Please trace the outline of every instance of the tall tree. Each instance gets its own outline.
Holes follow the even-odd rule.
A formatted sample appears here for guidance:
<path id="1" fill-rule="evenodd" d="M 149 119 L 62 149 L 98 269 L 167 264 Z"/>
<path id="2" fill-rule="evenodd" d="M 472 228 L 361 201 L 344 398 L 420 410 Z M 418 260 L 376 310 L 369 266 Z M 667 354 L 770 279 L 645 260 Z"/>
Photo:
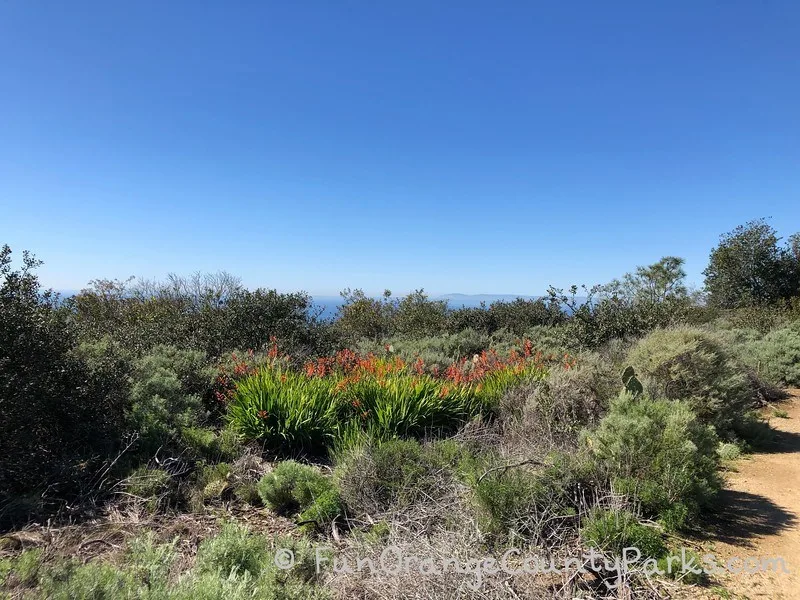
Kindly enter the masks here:
<path id="1" fill-rule="evenodd" d="M 756 304 L 769 304 L 799 294 L 798 281 L 797 236 L 791 236 L 788 246 L 781 246 L 777 233 L 763 218 L 739 226 L 732 231 L 721 236 L 720 243 L 712 250 L 708 266 L 704 272 L 706 288 L 710 304 L 723 308 L 734 308 Z"/>
<path id="2" fill-rule="evenodd" d="M 612 295 L 621 296 L 631 301 L 654 303 L 660 303 L 670 299 L 685 298 L 688 292 L 685 283 L 686 272 L 683 270 L 684 258 L 668 256 L 661 258 L 658 262 L 651 265 L 637 267 L 635 272 L 626 274 L 621 281 L 617 280 L 608 285 L 606 291 Z"/>

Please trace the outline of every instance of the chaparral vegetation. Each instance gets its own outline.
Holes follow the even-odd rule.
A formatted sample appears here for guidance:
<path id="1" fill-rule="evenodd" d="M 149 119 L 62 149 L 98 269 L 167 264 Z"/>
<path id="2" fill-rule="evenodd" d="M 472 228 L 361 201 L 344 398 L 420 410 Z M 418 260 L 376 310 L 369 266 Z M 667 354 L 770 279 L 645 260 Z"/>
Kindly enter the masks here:
<path id="1" fill-rule="evenodd" d="M 546 296 L 466 309 L 428 298 L 422 289 L 397 299 L 388 291 L 379 299 L 348 289 L 336 318 L 322 319 L 307 294 L 245 289 L 231 274 L 172 276 L 166 282 L 98 280 L 66 299 L 42 287 L 35 273 L 40 261 L 25 251 L 18 262 L 8 245 L 0 251 L 0 520 L 0 595 L 17 598 L 361 598 L 656 597 L 666 580 L 632 568 L 621 580 L 603 564 L 580 575 L 485 573 L 477 589 L 470 573 L 363 573 L 315 569 L 315 561 L 376 561 L 388 545 L 434 563 L 501 555 L 511 548 L 553 558 L 579 557 L 590 549 L 612 558 L 632 545 L 657 564 L 676 550 L 676 539 L 693 533 L 715 509 L 727 460 L 771 445 L 771 428 L 757 410 L 800 382 L 800 236 L 783 243 L 767 222 L 759 219 L 724 235 L 711 252 L 703 290 L 688 289 L 680 257 L 668 257 L 602 285 L 549 290 Z M 279 549 L 292 550 L 295 567 L 282 571 L 274 559 Z M 683 583 L 705 583 L 694 574 Z"/>

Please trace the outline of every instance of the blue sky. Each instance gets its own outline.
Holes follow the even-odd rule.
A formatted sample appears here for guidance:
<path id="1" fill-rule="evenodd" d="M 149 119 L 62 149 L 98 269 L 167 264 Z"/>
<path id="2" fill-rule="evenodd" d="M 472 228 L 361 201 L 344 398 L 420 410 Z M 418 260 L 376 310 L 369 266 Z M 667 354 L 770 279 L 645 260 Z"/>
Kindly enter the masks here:
<path id="1" fill-rule="evenodd" d="M 800 4 L 786 1 L 600 2 L 35 2 L 5 0 L 0 7 L 0 240 L 44 258 L 42 281 L 56 288 L 79 288 L 92 278 L 228 270 L 250 285 L 331 295 L 348 285 L 376 293 L 387 287 L 400 294 L 421 286 L 431 292 L 542 294 L 549 284 L 600 283 L 671 253 L 685 257 L 690 280 L 700 284 L 710 248 L 722 233 L 750 219 L 766 215 L 784 237 L 800 227 Z"/>

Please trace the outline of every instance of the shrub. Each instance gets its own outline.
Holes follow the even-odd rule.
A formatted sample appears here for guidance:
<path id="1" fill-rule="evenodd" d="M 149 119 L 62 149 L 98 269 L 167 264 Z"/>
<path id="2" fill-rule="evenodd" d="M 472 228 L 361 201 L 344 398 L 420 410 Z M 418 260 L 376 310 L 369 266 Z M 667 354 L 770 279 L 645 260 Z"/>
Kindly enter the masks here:
<path id="1" fill-rule="evenodd" d="M 435 501 L 445 493 L 447 482 L 452 478 L 452 468 L 439 453 L 436 445 L 424 445 L 414 440 L 400 440 L 396 439 L 354 449 L 340 460 L 336 470 L 336 477 L 342 498 L 347 507 L 356 514 L 377 515 L 392 510 L 404 510 L 421 501 Z"/>
<path id="2" fill-rule="evenodd" d="M 651 396 L 688 401 L 702 421 L 713 424 L 721 434 L 725 435 L 731 432 L 742 419 L 754 400 L 754 392 L 746 375 L 729 356 L 715 337 L 699 329 L 683 327 L 674 329 L 654 331 L 638 343 L 628 358 L 642 379 Z"/>
<path id="3" fill-rule="evenodd" d="M 292 460 L 288 460 L 278 463 L 272 472 L 264 475 L 258 484 L 258 492 L 265 505 L 279 513 L 288 515 L 296 513 L 307 500 L 313 489 L 320 489 L 324 487 L 325 477 L 312 467 Z"/>
<path id="4" fill-rule="evenodd" d="M 555 453 L 545 461 L 533 461 L 533 466 L 522 464 L 506 468 L 507 462 L 494 458 L 466 477 L 474 489 L 476 500 L 483 514 L 486 530 L 501 539 L 510 532 L 530 539 L 535 543 L 549 544 L 555 538 L 562 537 L 576 516 L 578 507 L 585 501 L 591 502 L 596 491 L 604 487 L 605 475 L 582 454 Z"/>
<path id="5" fill-rule="evenodd" d="M 760 304 L 770 304 L 797 294 L 800 287 L 798 260 L 792 242 L 796 244 L 797 236 L 792 236 L 786 245 L 780 245 L 777 233 L 763 218 L 746 223 L 721 236 L 719 245 L 712 250 L 709 259 L 709 264 L 704 273 L 710 304 L 726 308 L 734 308 Z"/>
<path id="6" fill-rule="evenodd" d="M 559 304 L 551 299 L 531 299 L 517 298 L 512 301 L 498 301 L 491 303 L 488 310 L 493 329 L 504 329 L 518 337 L 523 335 L 532 328 L 539 326 L 552 326 L 557 325 L 565 321 L 566 317 Z"/>
<path id="7" fill-rule="evenodd" d="M 86 342 L 109 336 L 139 356 L 159 345 L 176 345 L 201 351 L 212 357 L 237 348 L 263 349 L 273 336 L 279 338 L 286 349 L 299 356 L 328 351 L 331 340 L 328 326 L 318 321 L 311 313 L 311 299 L 305 292 L 286 294 L 262 288 L 251 291 L 243 288 L 237 278 L 225 273 L 209 274 L 199 273 L 189 278 L 172 275 L 164 282 L 144 281 L 134 285 L 128 281 L 94 280 L 88 288 L 67 301 L 65 309 Z"/>
<path id="8" fill-rule="evenodd" d="M 181 430 L 180 435 L 181 441 L 193 457 L 210 460 L 232 461 L 241 454 L 243 448 L 236 432 L 229 428 L 224 428 L 218 432 L 212 429 L 201 427 L 189 427 Z"/>
<path id="9" fill-rule="evenodd" d="M 480 307 L 462 307 L 449 310 L 447 316 L 446 331 L 453 335 L 465 330 L 473 330 L 485 334 L 491 333 L 497 329 L 494 323 L 491 315 L 484 304 Z"/>
<path id="10" fill-rule="evenodd" d="M 258 576 L 267 564 L 272 562 L 267 542 L 263 537 L 249 532 L 246 528 L 232 524 L 226 524 L 216 536 L 203 541 L 198 548 L 196 568 L 201 573 L 218 573 L 225 577 L 233 573 L 239 575 L 248 574 L 254 577 Z"/>
<path id="11" fill-rule="evenodd" d="M 338 308 L 337 317 L 334 323 L 334 328 L 341 337 L 349 342 L 354 343 L 363 338 L 379 341 L 392 333 L 394 324 L 394 317 L 397 309 L 396 302 L 391 299 L 391 292 L 386 290 L 381 299 L 369 298 L 359 289 L 354 290 L 346 289 L 340 293 L 344 300 L 343 304 Z"/>
<path id="12" fill-rule="evenodd" d="M 129 420 L 141 438 L 141 452 L 151 454 L 164 445 L 179 443 L 181 430 L 187 430 L 196 424 L 202 409 L 201 394 L 209 388 L 213 377 L 213 371 L 206 366 L 204 355 L 200 352 L 159 345 L 150 353 L 134 363 L 133 383 L 130 394 Z"/>
<path id="13" fill-rule="evenodd" d="M 151 468 L 146 465 L 141 465 L 129 477 L 124 480 L 126 493 L 134 497 L 145 501 L 146 508 L 151 512 L 167 507 L 174 496 L 175 488 L 171 476 L 167 471 L 157 468 Z"/>
<path id="14" fill-rule="evenodd" d="M 321 526 L 331 522 L 344 511 L 338 490 L 330 478 L 326 477 L 312 467 L 292 461 L 285 461 L 278 464 L 272 472 L 265 475 L 259 482 L 257 487 L 259 495 L 265 504 L 280 514 L 289 515 L 300 513 L 299 518 L 301 522 L 314 522 Z"/>
<path id="15" fill-rule="evenodd" d="M 150 531 L 145 534 L 130 541 L 126 553 L 126 564 L 128 569 L 137 580 L 145 582 L 149 588 L 161 588 L 167 585 L 171 568 L 177 556 L 176 550 L 177 538 L 168 543 L 159 544 L 154 533 Z"/>
<path id="16" fill-rule="evenodd" d="M 713 499 L 720 486 L 718 475 L 717 438 L 713 428 L 699 421 L 688 403 L 682 401 L 652 400 L 645 396 L 635 398 L 624 392 L 613 404 L 595 432 L 589 435 L 587 440 L 596 456 L 610 472 L 615 489 L 630 496 L 639 502 L 647 517 L 658 517 L 670 528 L 682 527 Z"/>
<path id="17" fill-rule="evenodd" d="M 769 333 L 761 340 L 753 342 L 748 348 L 752 354 L 751 363 L 756 369 L 759 375 L 772 384 L 787 386 L 800 386 L 800 322 L 796 322 L 793 326 L 773 331 Z"/>
<path id="18" fill-rule="evenodd" d="M 195 480 L 190 493 L 189 503 L 191 510 L 200 511 L 205 503 L 222 498 L 225 493 L 231 491 L 231 466 L 226 463 L 217 463 L 212 465 L 202 464 L 195 475 Z"/>
<path id="19" fill-rule="evenodd" d="M 641 553 L 643 558 L 658 558 L 664 555 L 667 549 L 661 536 L 654 528 L 646 526 L 640 523 L 634 514 L 626 510 L 616 510 L 594 509 L 584 521 L 581 535 L 588 544 L 601 550 L 622 557 L 624 548 L 637 548 Z"/>
<path id="20" fill-rule="evenodd" d="M 397 308 L 394 317 L 394 328 L 398 334 L 409 337 L 426 336 L 439 333 L 444 330 L 447 320 L 447 301 L 435 301 L 429 300 L 427 295 L 420 289 L 402 298 L 397 304 Z"/>
<path id="21" fill-rule="evenodd" d="M 519 446 L 535 445 L 546 449 L 576 444 L 580 430 L 598 421 L 607 408 L 610 399 L 618 394 L 621 384 L 618 374 L 612 365 L 602 360 L 599 355 L 586 353 L 579 356 L 574 367 L 569 369 L 553 368 L 546 378 L 510 388 L 506 391 L 500 404 L 500 411 L 505 436 L 510 443 Z"/>
<path id="22" fill-rule="evenodd" d="M 717 449 L 717 453 L 721 461 L 726 462 L 736 461 L 741 455 L 741 450 L 740 446 L 734 443 L 726 442 L 728 443 L 720 443 Z"/>
<path id="23" fill-rule="evenodd" d="M 2 404 L 2 418 L 0 422 L 0 454 L 3 458 L 0 470 L 0 505 L 26 494 L 38 492 L 40 504 L 51 498 L 55 489 L 60 495 L 58 504 L 86 491 L 98 467 L 98 458 L 110 454 L 118 444 L 122 429 L 122 408 L 117 395 L 105 393 L 112 386 L 102 379 L 103 370 L 95 372 L 74 353 L 75 331 L 66 316 L 58 307 L 59 299 L 52 291 L 42 289 L 34 270 L 41 264 L 30 254 L 24 252 L 21 268 L 13 270 L 11 249 L 6 245 L 0 248 L 0 397 Z"/>
<path id="24" fill-rule="evenodd" d="M 90 562 L 86 564 L 80 564 L 75 561 L 68 561 L 49 572 L 42 582 L 41 589 L 44 597 L 50 600 L 73 600 L 77 598 L 96 600 L 105 600 L 132 599 L 140 597 L 140 585 L 128 571 L 120 570 L 109 564 L 97 562 Z"/>

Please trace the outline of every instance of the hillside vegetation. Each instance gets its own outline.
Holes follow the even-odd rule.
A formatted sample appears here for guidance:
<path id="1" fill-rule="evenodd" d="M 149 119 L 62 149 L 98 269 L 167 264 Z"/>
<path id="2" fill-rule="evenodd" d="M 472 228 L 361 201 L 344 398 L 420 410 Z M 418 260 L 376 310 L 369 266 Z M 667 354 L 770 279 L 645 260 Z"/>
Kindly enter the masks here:
<path id="1" fill-rule="evenodd" d="M 450 558 L 501 556 L 510 549 L 559 560 L 593 550 L 611 559 L 634 546 L 655 565 L 665 565 L 681 535 L 701 527 L 716 503 L 726 459 L 770 445 L 772 431 L 755 410 L 780 397 L 782 387 L 800 385 L 800 237 L 783 244 L 765 221 L 753 221 L 725 235 L 711 252 L 704 290 L 688 290 L 680 257 L 668 257 L 602 285 L 550 289 L 545 299 L 497 302 L 485 307 L 454 309 L 417 291 L 406 296 L 371 298 L 359 290 L 346 290 L 340 312 L 332 322 L 317 317 L 308 294 L 245 289 L 229 274 L 171 277 L 165 282 L 97 281 L 67 300 L 40 287 L 36 258 L 25 252 L 17 265 L 7 245 L 0 254 L 0 526 L 5 531 L 113 525 L 130 533 L 87 560 L 57 543 L 27 543 L 11 535 L 0 546 L 0 594 L 28 598 L 392 598 L 619 597 L 621 585 L 637 598 L 654 596 L 667 573 L 651 578 L 644 567 L 631 569 L 621 579 L 603 563 L 584 576 L 484 573 L 476 589 L 474 573 L 356 574 L 332 570 L 333 561 L 378 560 L 388 546 L 439 565 Z M 295 567 L 282 571 L 274 559 L 279 548 L 293 551 Z M 705 576 L 680 574 L 683 583 L 703 583 Z M 169 521 L 195 524 L 185 530 L 163 526 Z M 321 574 L 314 571 L 321 551 L 327 562 Z M 201 534 L 191 528 L 207 519 Z"/>

